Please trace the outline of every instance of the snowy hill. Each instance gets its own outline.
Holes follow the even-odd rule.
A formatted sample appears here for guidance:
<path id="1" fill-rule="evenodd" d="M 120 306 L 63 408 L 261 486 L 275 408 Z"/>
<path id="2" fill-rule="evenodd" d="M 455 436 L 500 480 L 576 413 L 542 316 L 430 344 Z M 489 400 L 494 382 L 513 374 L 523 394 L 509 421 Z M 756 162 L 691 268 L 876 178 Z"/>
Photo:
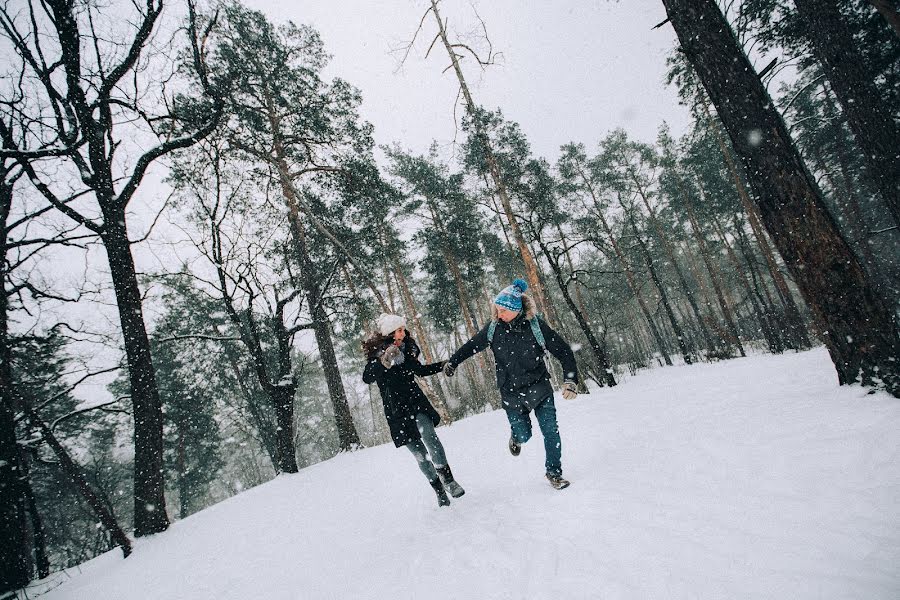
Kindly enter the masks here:
<path id="1" fill-rule="evenodd" d="M 900 598 L 900 402 L 885 395 L 867 395 L 859 388 L 840 388 L 824 349 L 794 355 L 758 356 L 721 363 L 656 369 L 567 403 L 557 398 L 565 473 L 573 486 L 555 492 L 542 477 L 543 453 L 539 432 L 515 459 L 506 450 L 508 428 L 502 411 L 481 415 L 439 430 L 453 469 L 468 493 L 442 510 L 409 453 L 387 445 L 341 456 L 251 490 L 174 524 L 167 533 L 138 541 L 133 556 L 125 561 L 116 550 L 64 575 L 55 574 L 46 600 L 240 599 L 565 598 Z"/>

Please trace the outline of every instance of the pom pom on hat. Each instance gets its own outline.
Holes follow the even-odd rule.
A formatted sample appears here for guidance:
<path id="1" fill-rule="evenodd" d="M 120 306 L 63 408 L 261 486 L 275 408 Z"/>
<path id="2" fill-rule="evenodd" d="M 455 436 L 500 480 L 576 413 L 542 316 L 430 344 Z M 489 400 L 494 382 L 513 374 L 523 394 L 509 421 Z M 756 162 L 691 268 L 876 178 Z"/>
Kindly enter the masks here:
<path id="1" fill-rule="evenodd" d="M 522 310 L 522 295 L 528 288 L 527 282 L 520 278 L 516 278 L 511 285 L 503 289 L 494 300 L 495 304 L 503 308 L 513 311 L 518 312 Z"/>
<path id="2" fill-rule="evenodd" d="M 397 315 L 382 313 L 376 320 L 376 326 L 380 334 L 384 336 L 390 335 L 399 328 L 406 328 L 406 323 L 405 318 Z"/>

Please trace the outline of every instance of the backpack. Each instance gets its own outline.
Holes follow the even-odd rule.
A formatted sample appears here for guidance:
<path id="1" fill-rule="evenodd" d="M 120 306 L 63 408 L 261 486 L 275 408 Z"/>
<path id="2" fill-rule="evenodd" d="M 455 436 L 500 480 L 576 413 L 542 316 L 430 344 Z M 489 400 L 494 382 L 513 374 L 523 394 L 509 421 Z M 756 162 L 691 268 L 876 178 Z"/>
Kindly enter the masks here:
<path id="1" fill-rule="evenodd" d="M 542 354 L 546 354 L 546 344 L 537 316 L 531 319 L 527 319 L 530 325 L 532 332 L 542 351 Z M 491 344 L 494 336 L 497 325 L 497 321 L 492 319 L 488 327 L 487 336 L 489 344 Z"/>

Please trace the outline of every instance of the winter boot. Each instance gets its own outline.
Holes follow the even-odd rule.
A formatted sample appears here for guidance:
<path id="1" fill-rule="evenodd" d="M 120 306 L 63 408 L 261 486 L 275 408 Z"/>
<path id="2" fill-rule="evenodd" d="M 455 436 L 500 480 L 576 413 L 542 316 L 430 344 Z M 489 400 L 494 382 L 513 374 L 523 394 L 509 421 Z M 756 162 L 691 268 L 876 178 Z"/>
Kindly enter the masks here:
<path id="1" fill-rule="evenodd" d="M 518 456 L 521 451 L 521 445 L 516 441 L 512 435 L 511 435 L 509 439 L 508 446 L 510 453 L 514 456 Z"/>
<path id="2" fill-rule="evenodd" d="M 464 495 L 465 491 L 455 480 L 449 465 L 435 468 L 445 488 L 454 499 Z"/>
<path id="3" fill-rule="evenodd" d="M 562 477 L 561 474 L 559 475 L 548 473 L 547 472 L 546 476 L 552 487 L 558 490 L 564 489 L 570 485 L 570 482 Z"/>
<path id="4" fill-rule="evenodd" d="M 437 495 L 439 506 L 450 506 L 450 500 L 445 491 L 440 479 L 436 479 L 429 482 L 432 487 L 435 491 Z"/>

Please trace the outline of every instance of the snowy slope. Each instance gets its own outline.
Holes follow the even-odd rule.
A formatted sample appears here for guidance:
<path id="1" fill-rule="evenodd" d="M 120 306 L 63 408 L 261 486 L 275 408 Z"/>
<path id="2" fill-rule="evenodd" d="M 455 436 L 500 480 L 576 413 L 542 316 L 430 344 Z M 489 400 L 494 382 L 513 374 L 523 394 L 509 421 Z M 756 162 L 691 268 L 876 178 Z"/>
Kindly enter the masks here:
<path id="1" fill-rule="evenodd" d="M 438 509 L 434 495 L 408 453 L 388 445 L 341 456 L 251 490 L 175 524 L 167 533 L 139 541 L 131 559 L 113 551 L 53 581 L 58 585 L 44 599 L 127 600 L 157 599 L 542 598 L 859 598 L 900 599 L 900 402 L 885 395 L 867 395 L 859 388 L 839 388 L 826 352 L 819 349 L 795 355 L 759 356 L 720 363 L 656 369 L 570 402 L 558 401 L 565 473 L 574 483 L 565 491 L 553 491 L 542 477 L 543 453 L 539 432 L 516 459 L 506 452 L 507 426 L 502 411 L 481 415 L 439 430 L 455 473 L 468 492 L 448 509 Z"/>

